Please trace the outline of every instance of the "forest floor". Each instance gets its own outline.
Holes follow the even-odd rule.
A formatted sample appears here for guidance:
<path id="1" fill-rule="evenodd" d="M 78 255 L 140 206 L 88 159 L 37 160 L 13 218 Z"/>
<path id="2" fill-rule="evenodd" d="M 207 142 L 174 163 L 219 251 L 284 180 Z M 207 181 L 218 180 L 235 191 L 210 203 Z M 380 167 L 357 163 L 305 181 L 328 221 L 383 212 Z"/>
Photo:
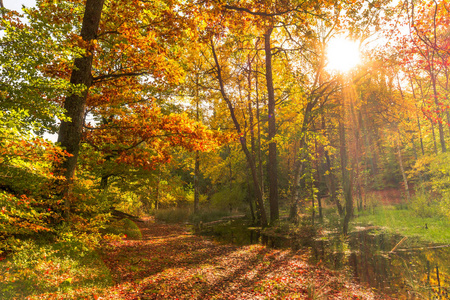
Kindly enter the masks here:
<path id="1" fill-rule="evenodd" d="M 168 225 L 156 223 L 150 220 L 139 225 L 143 237 L 137 240 L 129 239 L 113 242 L 105 246 L 100 254 L 111 275 L 114 285 L 102 291 L 101 295 L 95 295 L 94 299 L 386 299 L 386 296 L 376 295 L 372 290 L 352 282 L 344 272 L 331 271 L 322 266 L 308 263 L 309 254 L 305 252 L 295 252 L 288 250 L 271 249 L 260 245 L 238 247 L 230 244 L 220 244 L 207 238 L 191 234 L 186 227 L 179 225 Z"/>

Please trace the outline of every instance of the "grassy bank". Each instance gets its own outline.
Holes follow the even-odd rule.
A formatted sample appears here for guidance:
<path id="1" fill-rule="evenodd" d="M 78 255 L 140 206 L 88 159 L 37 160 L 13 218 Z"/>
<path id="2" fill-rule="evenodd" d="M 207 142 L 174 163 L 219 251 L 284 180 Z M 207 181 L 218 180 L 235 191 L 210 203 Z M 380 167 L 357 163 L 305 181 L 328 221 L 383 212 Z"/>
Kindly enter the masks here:
<path id="1" fill-rule="evenodd" d="M 387 231 L 396 233 L 410 237 L 417 237 L 424 241 L 426 241 L 441 244 L 450 244 L 450 220 L 445 217 L 420 217 L 415 214 L 413 210 L 398 206 L 378 206 L 371 210 L 360 213 L 354 220 L 353 224 L 356 226 L 366 225 L 381 226 Z"/>

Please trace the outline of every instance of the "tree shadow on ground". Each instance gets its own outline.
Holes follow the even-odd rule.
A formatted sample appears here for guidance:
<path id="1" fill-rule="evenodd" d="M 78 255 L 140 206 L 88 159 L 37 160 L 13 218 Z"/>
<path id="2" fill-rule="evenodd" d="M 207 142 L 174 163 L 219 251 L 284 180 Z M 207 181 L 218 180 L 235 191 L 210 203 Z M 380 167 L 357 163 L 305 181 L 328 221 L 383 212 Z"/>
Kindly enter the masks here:
<path id="1" fill-rule="evenodd" d="M 309 265 L 305 253 L 271 249 L 258 245 L 239 247 L 227 244 L 220 244 L 202 237 L 190 234 L 184 227 L 151 223 L 141 224 L 142 240 L 127 240 L 114 244 L 102 253 L 104 261 L 111 271 L 111 275 L 116 284 L 113 288 L 108 290 L 105 299 L 242 299 L 289 298 L 306 299 L 310 298 L 337 299 L 351 299 L 355 296 L 359 299 L 377 299 L 374 295 L 348 282 L 337 274 L 323 268 Z"/>

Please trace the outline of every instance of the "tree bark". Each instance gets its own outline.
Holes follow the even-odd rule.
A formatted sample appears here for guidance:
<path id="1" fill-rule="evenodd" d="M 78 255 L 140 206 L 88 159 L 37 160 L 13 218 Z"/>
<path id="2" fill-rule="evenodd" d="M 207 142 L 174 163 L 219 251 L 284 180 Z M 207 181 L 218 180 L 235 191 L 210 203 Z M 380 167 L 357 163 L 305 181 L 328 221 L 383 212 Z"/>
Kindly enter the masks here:
<path id="1" fill-rule="evenodd" d="M 85 116 L 85 105 L 89 89 L 92 84 L 92 65 L 93 59 L 92 48 L 89 45 L 84 56 L 76 58 L 74 62 L 74 68 L 71 75 L 70 83 L 74 85 L 81 85 L 85 87 L 84 91 L 80 94 L 72 94 L 67 97 L 64 102 L 64 107 L 67 112 L 66 115 L 72 120 L 68 121 L 62 121 L 60 127 L 58 137 L 58 143 L 72 156 L 64 158 L 60 166 L 61 171 L 66 180 L 66 183 L 62 191 L 65 196 L 70 193 L 70 186 L 72 182 L 76 168 Z M 96 38 L 104 2 L 104 0 L 86 0 L 85 9 L 81 31 L 81 36 L 84 41 L 89 43 Z M 66 213 L 70 213 L 70 204 L 66 198 L 65 207 Z"/>
<path id="2" fill-rule="evenodd" d="M 261 196 L 263 200 L 264 198 L 265 191 L 264 188 L 264 176 L 263 169 L 262 154 L 261 133 L 261 122 L 260 115 L 259 96 L 258 65 L 258 56 L 257 58 L 255 74 L 255 80 L 256 102 L 256 116 L 258 129 L 257 140 L 258 146 L 257 150 L 258 162 L 258 168 L 259 182 L 261 190 Z"/>
<path id="3" fill-rule="evenodd" d="M 353 211 L 352 186 L 350 172 L 348 169 L 348 158 L 346 144 L 346 136 L 345 131 L 344 120 L 339 122 L 340 142 L 340 149 L 341 167 L 343 186 L 343 190 L 345 202 L 345 213 L 343 225 L 343 234 L 346 235 L 348 234 L 348 227 L 351 216 L 352 218 Z"/>
<path id="4" fill-rule="evenodd" d="M 250 56 L 248 58 L 248 65 L 249 67 L 247 77 L 248 90 L 247 91 L 247 99 L 249 118 L 250 128 L 251 148 L 252 155 L 255 160 L 256 147 L 255 145 L 254 124 L 254 120 L 252 104 L 251 96 L 252 84 L 252 76 L 251 78 L 252 68 L 250 57 Z"/>
<path id="5" fill-rule="evenodd" d="M 247 82 L 248 86 L 247 91 L 247 99 L 250 128 L 251 150 L 252 157 L 256 165 L 256 153 L 257 149 L 256 148 L 255 135 L 254 128 L 255 128 L 253 111 L 251 95 L 252 85 L 252 62 L 249 54 L 248 59 L 248 67 Z M 251 210 L 252 218 L 252 222 L 255 223 L 255 219 L 252 201 L 249 199 L 249 203 Z M 263 190 L 262 181 L 260 181 L 261 187 L 260 185 L 262 197 L 263 199 Z M 255 203 L 258 210 L 258 202 Z M 258 124 L 258 130 L 259 128 L 259 122 Z M 257 85 L 255 87 L 257 90 Z M 261 150 L 259 147 L 259 151 Z"/>
<path id="6" fill-rule="evenodd" d="M 199 154 L 199 150 L 196 150 L 195 155 L 194 177 L 194 213 L 198 213 L 199 211 L 199 179 L 200 167 Z M 196 84 L 196 120 L 198 123 L 199 119 L 199 80 L 198 75 L 197 73 Z"/>
<path id="7" fill-rule="evenodd" d="M 275 139 L 276 133 L 275 108 L 275 96 L 273 84 L 271 41 L 270 39 L 273 29 L 271 25 L 264 35 L 265 43 L 266 72 L 265 72 L 268 97 L 268 128 L 269 150 L 268 170 L 269 188 L 270 219 L 271 223 L 276 222 L 279 218 L 278 195 L 277 153 L 277 147 Z"/>
<path id="8" fill-rule="evenodd" d="M 327 149 L 324 149 L 324 155 L 326 159 L 325 178 L 325 182 L 329 191 L 332 203 L 335 203 L 338 210 L 339 216 L 343 216 L 344 211 L 342 206 L 337 196 L 336 189 L 336 181 L 332 167 L 331 159 L 330 157 Z M 322 120 L 322 127 L 324 131 L 325 137 L 329 134 L 327 134 L 325 119 L 323 112 L 321 116 Z"/>
<path id="9" fill-rule="evenodd" d="M 195 154 L 195 158 L 194 177 L 194 213 L 198 213 L 199 209 L 199 179 L 200 167 L 199 154 L 199 150 L 196 150 Z"/>

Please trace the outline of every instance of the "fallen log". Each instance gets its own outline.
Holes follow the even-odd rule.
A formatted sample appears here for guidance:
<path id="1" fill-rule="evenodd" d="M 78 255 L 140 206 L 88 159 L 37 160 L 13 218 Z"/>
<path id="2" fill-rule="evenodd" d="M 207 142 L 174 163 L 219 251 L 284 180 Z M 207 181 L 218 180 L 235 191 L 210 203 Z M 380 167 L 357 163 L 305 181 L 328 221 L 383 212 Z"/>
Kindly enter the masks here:
<path id="1" fill-rule="evenodd" d="M 398 249 L 395 251 L 400 252 L 404 252 L 417 251 L 430 250 L 437 249 L 446 248 L 450 247 L 450 245 L 437 245 L 435 246 L 424 247 L 408 248 L 410 249 L 406 248 Z"/>
<path id="2" fill-rule="evenodd" d="M 224 217 L 219 220 L 214 221 L 205 223 L 201 222 L 199 224 L 199 228 L 202 229 L 202 228 L 211 226 L 227 222 L 231 220 L 240 219 L 245 218 L 245 215 L 234 215 L 236 216 L 232 216 Z"/>

